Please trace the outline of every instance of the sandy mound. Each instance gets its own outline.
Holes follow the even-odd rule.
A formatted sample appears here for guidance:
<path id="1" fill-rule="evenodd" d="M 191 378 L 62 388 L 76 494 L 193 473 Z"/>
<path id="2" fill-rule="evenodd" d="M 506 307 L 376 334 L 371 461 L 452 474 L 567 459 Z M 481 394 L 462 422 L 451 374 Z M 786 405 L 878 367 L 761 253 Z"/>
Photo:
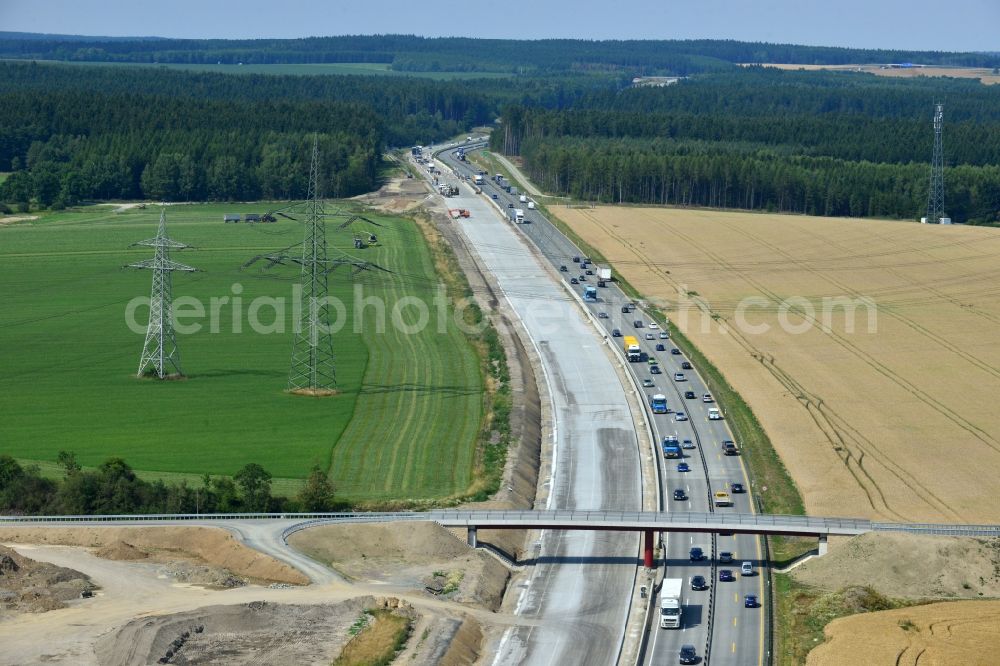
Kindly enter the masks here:
<path id="1" fill-rule="evenodd" d="M 257 601 L 242 605 L 204 607 L 198 610 L 161 617 L 136 619 L 98 641 L 96 651 L 100 664 L 117 665 L 154 663 L 170 654 L 170 664 L 277 664 L 332 663 L 351 636 L 349 630 L 365 609 L 378 606 L 380 601 L 370 597 L 360 597 L 343 603 L 324 605 L 288 605 Z"/>
<path id="2" fill-rule="evenodd" d="M 822 557 L 810 560 L 791 572 L 797 581 L 824 589 L 835 590 L 849 586 L 870 586 L 883 595 L 900 598 L 957 598 L 1000 597 L 1000 540 L 984 540 L 956 537 L 931 537 L 916 535 L 884 533 L 868 533 L 852 539 Z"/>
<path id="3" fill-rule="evenodd" d="M 242 544 L 229 533 L 221 529 L 202 527 L 145 527 L 31 528 L 9 527 L 0 529 L 0 542 L 78 546 L 100 549 L 117 542 L 125 542 L 149 554 L 151 559 L 162 561 L 189 559 L 226 569 L 236 575 L 255 581 L 308 585 L 308 578 L 300 572 L 289 566 Z"/>
<path id="4" fill-rule="evenodd" d="M 370 524 L 330 525 L 299 531 L 289 538 L 290 545 L 320 562 L 351 578 L 383 582 L 416 589 L 457 601 L 480 605 L 495 610 L 499 607 L 509 574 L 505 567 L 489 555 L 472 549 L 438 524 L 405 522 L 380 525 Z"/>
<path id="5" fill-rule="evenodd" d="M 65 607 L 65 602 L 80 598 L 82 591 L 93 591 L 96 587 L 88 577 L 80 572 L 42 562 L 37 562 L 21 555 L 10 549 L 0 546 L 0 616 L 7 612 L 43 612 Z"/>
<path id="6" fill-rule="evenodd" d="M 98 557 L 105 559 L 120 561 L 129 561 L 149 558 L 149 554 L 133 545 L 123 541 L 116 541 L 97 550 L 94 554 Z"/>
<path id="7" fill-rule="evenodd" d="M 883 664 L 901 666 L 940 666 L 962 664 L 968 666 L 984 666 L 997 663 L 997 655 L 1000 651 L 1000 601 L 965 601 L 948 603 L 939 603 L 841 618 L 830 623 L 825 630 L 827 641 L 810 652 L 807 661 L 810 666 L 840 666 L 844 664 Z"/>

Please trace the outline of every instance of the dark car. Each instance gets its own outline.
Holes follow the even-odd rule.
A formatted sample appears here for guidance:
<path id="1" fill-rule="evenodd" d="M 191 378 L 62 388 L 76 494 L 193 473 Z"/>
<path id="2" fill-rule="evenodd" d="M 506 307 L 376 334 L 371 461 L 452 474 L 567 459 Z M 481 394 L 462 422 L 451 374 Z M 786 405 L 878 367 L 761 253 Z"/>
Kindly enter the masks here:
<path id="1" fill-rule="evenodd" d="M 689 464 L 685 462 L 682 462 L 677 465 L 677 471 L 680 472 L 689 472 L 690 468 Z"/>
<path id="2" fill-rule="evenodd" d="M 574 264 L 575 263 L 580 263 L 580 257 L 578 256 L 574 256 L 572 260 Z"/>
<path id="3" fill-rule="evenodd" d="M 509 208 L 507 209 L 513 209 L 514 207 L 513 203 L 508 203 L 507 207 Z"/>
<path id="4" fill-rule="evenodd" d="M 560 265 L 559 270 L 562 272 L 567 272 L 568 270 L 567 266 L 565 265 Z"/>
<path id="5" fill-rule="evenodd" d="M 571 284 L 578 284 L 579 282 L 577 278 L 574 277 L 570 279 Z"/>
<path id="6" fill-rule="evenodd" d="M 688 361 L 683 361 L 681 364 L 682 369 L 686 369 L 688 370 L 692 369 L 692 364 Z"/>
<path id="7" fill-rule="evenodd" d="M 705 555 L 702 548 L 698 547 L 692 547 L 689 552 L 689 557 L 690 561 L 700 561 L 705 559 Z"/>
<path id="8" fill-rule="evenodd" d="M 704 576 L 698 575 L 692 577 L 690 583 L 692 591 L 693 590 L 699 591 L 707 589 L 708 585 Z"/>
<path id="9" fill-rule="evenodd" d="M 698 663 L 698 658 L 695 645 L 686 644 L 681 646 L 679 654 L 679 664 L 694 664 Z"/>
<path id="10" fill-rule="evenodd" d="M 724 551 L 719 553 L 719 562 L 724 564 L 727 563 L 731 563 L 733 560 L 732 552 Z"/>
<path id="11" fill-rule="evenodd" d="M 498 200 L 498 195 L 494 193 L 493 195 L 492 193 L 492 199 L 494 200 Z"/>
<path id="12" fill-rule="evenodd" d="M 579 277 L 579 280 L 582 281 L 586 281 L 586 279 L 587 279 L 585 275 L 581 274 Z"/>
<path id="13" fill-rule="evenodd" d="M 642 320 L 636 320 L 633 322 L 634 328 L 643 328 L 643 324 Z"/>
<path id="14" fill-rule="evenodd" d="M 621 337 L 622 335 L 620 329 L 614 328 L 611 333 L 612 337 Z"/>
<path id="15" fill-rule="evenodd" d="M 623 306 L 621 309 L 621 312 L 626 314 L 630 312 L 629 308 L 627 306 Z"/>
<path id="16" fill-rule="evenodd" d="M 697 396 L 696 395 L 694 391 L 686 391 L 684 394 L 684 398 L 687 399 L 693 399 Z"/>
<path id="17" fill-rule="evenodd" d="M 745 493 L 746 491 L 742 483 L 731 483 L 731 493 L 738 494 Z"/>
<path id="18" fill-rule="evenodd" d="M 665 347 L 662 343 L 658 343 L 655 347 L 656 351 L 665 351 Z"/>
<path id="19" fill-rule="evenodd" d="M 609 318 L 607 313 L 605 312 L 602 312 L 598 313 L 598 318 L 603 319 L 607 319 Z"/>
<path id="20" fill-rule="evenodd" d="M 677 348 L 671 348 L 670 353 L 673 355 L 680 355 L 681 353 L 679 349 Z"/>
<path id="21" fill-rule="evenodd" d="M 586 269 L 586 274 L 591 276 L 595 274 L 594 273 L 593 270 L 589 269 L 587 271 Z"/>
<path id="22" fill-rule="evenodd" d="M 757 596 L 753 594 L 747 594 L 744 598 L 744 602 L 745 608 L 756 608 L 760 606 L 759 601 Z"/>
<path id="23" fill-rule="evenodd" d="M 719 572 L 719 582 L 731 582 L 735 580 L 734 574 L 731 570 L 727 569 L 720 569 Z"/>
<path id="24" fill-rule="evenodd" d="M 659 366 L 658 365 L 654 365 L 649 367 L 651 375 L 652 374 L 661 374 L 662 372 Z"/>
<path id="25" fill-rule="evenodd" d="M 688 498 L 684 489 L 675 489 L 673 492 L 673 499 L 679 501 L 684 501 L 688 499 Z"/>

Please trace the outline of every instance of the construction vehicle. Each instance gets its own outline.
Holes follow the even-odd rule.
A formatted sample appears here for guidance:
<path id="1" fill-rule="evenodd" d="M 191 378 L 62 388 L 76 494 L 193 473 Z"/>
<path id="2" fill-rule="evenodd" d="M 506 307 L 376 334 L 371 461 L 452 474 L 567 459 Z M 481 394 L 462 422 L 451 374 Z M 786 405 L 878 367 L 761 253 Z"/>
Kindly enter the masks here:
<path id="1" fill-rule="evenodd" d="M 454 219 L 463 218 L 467 218 L 471 217 L 470 211 L 466 209 L 462 209 L 449 209 L 450 216 Z"/>

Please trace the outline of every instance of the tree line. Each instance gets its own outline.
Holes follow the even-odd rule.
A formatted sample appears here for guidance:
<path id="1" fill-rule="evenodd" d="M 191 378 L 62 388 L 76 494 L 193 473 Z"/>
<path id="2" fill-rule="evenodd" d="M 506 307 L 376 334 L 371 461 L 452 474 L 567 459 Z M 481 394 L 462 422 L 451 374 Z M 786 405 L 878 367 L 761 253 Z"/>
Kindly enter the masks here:
<path id="1" fill-rule="evenodd" d="M 1000 209 L 1000 90 L 974 82 L 935 81 L 897 82 L 837 73 L 813 73 L 760 70 L 704 76 L 665 88 L 589 92 L 562 109 L 511 103 L 502 112 L 502 127 L 491 136 L 492 149 L 523 157 L 529 175 L 549 191 L 594 201 L 672 204 L 797 212 L 810 214 L 915 218 L 925 209 L 933 135 L 931 120 L 934 100 L 945 101 L 946 211 L 956 220 L 977 223 L 996 222 Z"/>
<path id="2" fill-rule="evenodd" d="M 192 514 L 265 512 L 327 512 L 338 508 L 333 487 L 322 468 L 314 465 L 300 492 L 293 498 L 271 495 L 271 473 L 255 463 L 247 463 L 231 477 L 204 475 L 200 485 L 183 482 L 168 484 L 160 480 L 150 482 L 139 478 L 122 458 L 110 458 L 93 470 L 83 470 L 71 452 L 59 452 L 59 462 L 63 469 L 62 478 L 54 479 L 43 477 L 36 466 L 23 466 L 10 456 L 0 454 L 0 513 L 7 515 L 96 515 L 173 513 Z"/>
<path id="3" fill-rule="evenodd" d="M 992 67 L 1000 66 L 1000 58 L 997 54 L 824 47 L 727 40 L 585 40 L 567 39 L 511 40 L 456 37 L 430 38 L 411 35 L 382 35 L 240 40 L 206 39 L 105 39 L 0 33 L 0 57 L 9 58 L 102 62 L 272 64 L 342 62 L 391 62 L 394 68 L 427 71 L 485 71 L 523 73 L 614 70 L 642 74 L 664 73 L 686 75 L 730 67 L 735 63 L 792 63 L 815 64 L 916 63 L 953 66 Z"/>
<path id="4" fill-rule="evenodd" d="M 581 200 L 615 203 L 644 203 L 775 211 L 827 216 L 857 216 L 914 218 L 922 214 L 926 204 L 930 166 L 911 163 L 901 165 L 782 154 L 766 149 L 730 146 L 723 150 L 662 140 L 560 138 L 527 142 L 522 153 L 529 176 L 546 191 L 567 194 Z M 1000 222 L 1000 166 L 973 166 L 965 165 L 945 169 L 947 211 L 955 220 L 983 223 Z"/>

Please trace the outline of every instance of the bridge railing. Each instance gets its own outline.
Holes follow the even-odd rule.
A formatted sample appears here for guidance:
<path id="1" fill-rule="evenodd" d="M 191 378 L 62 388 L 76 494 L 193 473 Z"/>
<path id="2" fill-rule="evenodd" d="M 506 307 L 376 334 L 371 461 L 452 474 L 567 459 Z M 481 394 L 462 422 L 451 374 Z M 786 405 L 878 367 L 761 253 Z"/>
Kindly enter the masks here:
<path id="1" fill-rule="evenodd" d="M 721 531 L 730 529 L 751 531 L 755 528 L 774 528 L 778 531 L 816 533 L 860 533 L 870 531 L 888 531 L 978 537 L 1000 536 L 1000 525 L 905 523 L 872 522 L 862 519 L 720 512 L 714 513 L 661 512 L 486 510 L 438 510 L 425 512 L 389 512 L 285 513 L 167 514 L 89 516 L 73 515 L 37 516 L 0 516 L 0 525 L 26 524 L 192 522 L 214 523 L 240 521 L 277 520 L 300 522 L 361 522 L 434 521 L 450 526 L 475 526 L 487 529 L 491 526 L 560 526 L 570 528 L 575 524 L 592 528 L 645 529 L 695 528 L 716 527 Z"/>

